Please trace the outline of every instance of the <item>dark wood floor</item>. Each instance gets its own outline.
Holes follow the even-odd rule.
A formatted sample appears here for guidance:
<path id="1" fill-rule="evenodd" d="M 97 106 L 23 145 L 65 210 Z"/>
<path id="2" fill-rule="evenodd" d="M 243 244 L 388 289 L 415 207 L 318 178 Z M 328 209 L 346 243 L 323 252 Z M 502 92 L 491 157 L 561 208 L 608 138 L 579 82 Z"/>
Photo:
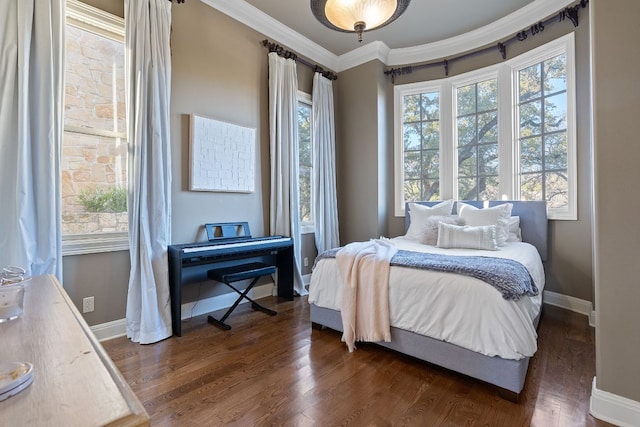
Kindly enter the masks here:
<path id="1" fill-rule="evenodd" d="M 588 414 L 591 383 L 595 373 L 594 330 L 588 326 L 586 316 L 545 305 L 539 329 L 539 349 L 532 360 L 520 403 L 513 403 L 500 398 L 492 386 L 371 344 L 360 344 L 354 353 L 349 353 L 336 331 L 311 329 L 307 299 L 299 296 L 293 302 L 279 301 L 275 298 L 261 299 L 262 304 L 279 311 L 275 318 L 252 310 L 245 303 L 227 319 L 233 329 L 224 332 L 208 324 L 204 315 L 183 323 L 183 336 L 171 338 L 157 344 L 141 346 L 122 337 L 102 343 L 148 411 L 153 426 L 275 425 L 294 426 L 403 426 L 607 426 Z"/>

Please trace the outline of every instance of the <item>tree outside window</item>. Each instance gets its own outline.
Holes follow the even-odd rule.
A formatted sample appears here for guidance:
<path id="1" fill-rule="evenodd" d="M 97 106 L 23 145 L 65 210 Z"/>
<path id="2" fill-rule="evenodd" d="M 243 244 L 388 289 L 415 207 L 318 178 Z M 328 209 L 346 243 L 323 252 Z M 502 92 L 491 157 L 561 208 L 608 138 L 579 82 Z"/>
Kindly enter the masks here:
<path id="1" fill-rule="evenodd" d="M 312 199 L 313 157 L 312 134 L 312 107 L 308 94 L 304 99 L 298 102 L 298 139 L 299 167 L 299 212 L 301 225 L 305 231 L 312 231 L 312 226 L 314 221 L 312 209 Z"/>

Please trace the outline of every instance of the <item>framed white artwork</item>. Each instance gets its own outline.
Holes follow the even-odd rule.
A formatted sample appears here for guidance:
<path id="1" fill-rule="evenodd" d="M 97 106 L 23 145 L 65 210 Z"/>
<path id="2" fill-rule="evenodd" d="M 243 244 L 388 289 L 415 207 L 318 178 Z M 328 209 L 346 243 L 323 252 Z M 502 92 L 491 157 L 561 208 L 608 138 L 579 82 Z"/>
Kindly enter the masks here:
<path id="1" fill-rule="evenodd" d="M 255 179 L 256 129 L 221 121 L 195 114 L 190 114 L 190 181 L 189 190 L 196 191 L 234 192 L 250 193 L 254 191 Z"/>

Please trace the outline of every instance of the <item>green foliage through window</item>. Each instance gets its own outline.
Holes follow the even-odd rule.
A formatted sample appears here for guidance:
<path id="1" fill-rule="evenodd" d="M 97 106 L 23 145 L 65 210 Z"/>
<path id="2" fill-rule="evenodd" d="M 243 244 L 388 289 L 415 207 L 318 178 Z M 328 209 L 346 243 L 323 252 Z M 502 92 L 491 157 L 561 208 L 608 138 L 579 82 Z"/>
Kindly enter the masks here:
<path id="1" fill-rule="evenodd" d="M 96 186 L 93 190 L 82 190 L 78 196 L 79 201 L 87 212 L 92 212 L 96 213 L 105 212 L 109 212 L 114 213 L 127 211 L 127 189 L 116 187 L 111 187 L 105 190 L 105 189 Z"/>

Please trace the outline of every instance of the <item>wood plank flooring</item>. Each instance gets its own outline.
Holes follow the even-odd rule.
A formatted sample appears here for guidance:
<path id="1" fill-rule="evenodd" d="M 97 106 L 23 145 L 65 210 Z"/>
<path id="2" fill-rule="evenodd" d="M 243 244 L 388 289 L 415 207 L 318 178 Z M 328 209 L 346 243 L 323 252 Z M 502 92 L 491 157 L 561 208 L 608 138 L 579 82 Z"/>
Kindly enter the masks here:
<path id="1" fill-rule="evenodd" d="M 539 328 L 539 349 L 531 361 L 525 387 L 518 404 L 499 398 L 495 388 L 487 384 L 372 344 L 359 344 L 355 353 L 349 353 L 340 339 L 340 333 L 330 330 L 312 330 L 306 297 L 297 297 L 293 302 L 264 297 L 259 302 L 279 312 L 274 318 L 251 310 L 248 304 L 241 304 L 226 321 L 233 326 L 230 331 L 223 331 L 207 323 L 206 316 L 195 317 L 182 325 L 183 334 L 152 345 L 137 345 L 123 337 L 102 343 L 149 413 L 152 426 L 216 426 L 220 425 L 337 426 L 609 426 L 588 414 L 592 380 L 595 374 L 594 330 L 588 326 L 586 316 L 545 305 Z"/>

